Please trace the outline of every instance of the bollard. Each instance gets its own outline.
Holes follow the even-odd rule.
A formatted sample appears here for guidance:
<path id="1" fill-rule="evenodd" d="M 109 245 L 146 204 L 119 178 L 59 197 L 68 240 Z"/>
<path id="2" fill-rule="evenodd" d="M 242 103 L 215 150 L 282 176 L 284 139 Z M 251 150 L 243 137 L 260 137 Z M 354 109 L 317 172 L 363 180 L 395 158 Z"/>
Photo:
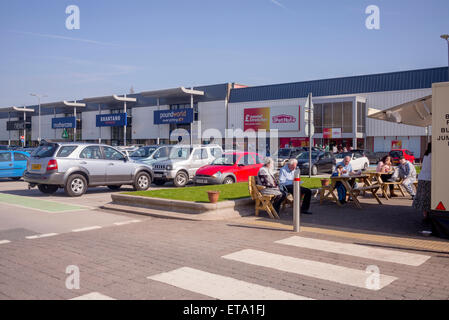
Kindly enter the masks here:
<path id="1" fill-rule="evenodd" d="M 301 203 L 300 192 L 300 180 L 301 182 L 300 175 L 300 170 L 296 170 L 295 173 L 293 184 L 294 208 L 293 216 L 293 220 L 294 232 L 300 232 L 300 207 Z"/>

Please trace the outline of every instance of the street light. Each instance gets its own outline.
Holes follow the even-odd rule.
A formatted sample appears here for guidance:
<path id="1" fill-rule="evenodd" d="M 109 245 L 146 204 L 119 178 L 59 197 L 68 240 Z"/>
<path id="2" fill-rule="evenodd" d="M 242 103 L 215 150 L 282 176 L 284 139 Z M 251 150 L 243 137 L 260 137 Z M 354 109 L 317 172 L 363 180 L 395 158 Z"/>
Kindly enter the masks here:
<path id="1" fill-rule="evenodd" d="M 439 36 L 443 39 L 447 41 L 448 45 L 448 77 L 449 75 L 449 34 L 442 34 L 444 35 Z M 449 82 L 449 77 L 448 80 Z"/>
<path id="2" fill-rule="evenodd" d="M 38 122 L 38 141 L 40 145 L 41 139 L 41 98 L 48 97 L 47 95 L 42 95 L 31 93 L 30 95 L 38 98 L 39 109 Z"/>

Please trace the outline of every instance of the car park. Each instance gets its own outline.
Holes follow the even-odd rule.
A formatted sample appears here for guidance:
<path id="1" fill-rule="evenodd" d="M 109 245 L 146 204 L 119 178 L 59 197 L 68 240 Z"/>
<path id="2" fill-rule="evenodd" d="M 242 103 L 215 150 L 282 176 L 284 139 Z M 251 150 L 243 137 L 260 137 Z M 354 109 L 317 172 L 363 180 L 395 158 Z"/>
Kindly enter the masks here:
<path id="1" fill-rule="evenodd" d="M 153 177 L 153 173 L 150 167 L 144 164 L 131 160 L 125 155 L 114 148 L 106 145 L 79 143 L 44 143 L 35 151 L 28 162 L 27 170 L 24 174 L 24 180 L 29 183 L 31 187 L 37 186 L 40 191 L 47 194 L 55 193 L 59 188 L 63 188 L 68 196 L 75 197 L 83 195 L 89 186 L 107 186 L 112 190 L 117 190 L 123 185 L 132 185 L 135 190 L 147 190 L 150 186 Z"/>
<path id="2" fill-rule="evenodd" d="M 204 166 L 198 169 L 193 180 L 195 184 L 229 184 L 243 182 L 247 182 L 250 176 L 256 176 L 258 172 L 263 165 L 260 154 L 250 152 L 229 152 L 216 159 L 209 165 Z"/>
<path id="3" fill-rule="evenodd" d="M 353 150 L 351 151 L 345 152 L 335 155 L 337 164 L 338 163 L 343 162 L 344 158 L 348 155 L 351 159 L 350 163 L 354 171 L 365 170 L 367 170 L 370 164 L 370 162 L 368 158 L 364 155 L 362 151 L 358 150 Z"/>
<path id="4" fill-rule="evenodd" d="M 416 159 L 415 158 L 414 153 L 406 149 L 394 149 L 390 151 L 389 155 L 390 155 L 392 159 L 392 163 L 395 165 L 398 165 L 401 157 L 404 156 L 406 160 L 410 161 L 413 165 L 414 164 Z"/>
<path id="5" fill-rule="evenodd" d="M 152 145 L 148 146 L 144 146 L 131 153 L 130 158 L 137 161 L 144 163 L 150 166 L 154 163 L 158 161 L 167 160 L 173 147 L 169 145 Z"/>
<path id="6" fill-rule="evenodd" d="M 154 183 L 157 185 L 162 185 L 169 181 L 172 181 L 176 187 L 183 187 L 194 178 L 197 170 L 202 167 L 211 163 L 217 158 L 221 157 L 223 152 L 221 147 L 217 145 L 177 145 L 172 148 L 168 159 L 153 163 L 152 167 L 154 171 Z"/>
<path id="7" fill-rule="evenodd" d="M 330 173 L 335 171 L 336 165 L 336 160 L 334 156 L 331 152 L 312 151 L 311 158 L 312 162 L 312 166 L 310 171 L 313 176 L 317 175 L 319 173 Z M 298 162 L 298 167 L 302 174 L 309 174 L 309 152 L 303 152 L 296 158 Z"/>
<path id="8" fill-rule="evenodd" d="M 29 154 L 24 152 L 16 151 L 0 151 L 0 178 L 9 178 L 15 180 L 20 180 L 24 173 L 27 168 L 27 164 L 29 159 Z"/>

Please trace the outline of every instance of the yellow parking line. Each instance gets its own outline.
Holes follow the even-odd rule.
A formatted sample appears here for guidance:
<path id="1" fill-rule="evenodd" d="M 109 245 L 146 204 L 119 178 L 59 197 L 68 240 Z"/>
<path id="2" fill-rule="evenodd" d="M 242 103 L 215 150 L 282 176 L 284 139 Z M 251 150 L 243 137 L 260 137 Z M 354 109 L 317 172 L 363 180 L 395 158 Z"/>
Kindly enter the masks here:
<path id="1" fill-rule="evenodd" d="M 426 240 L 404 237 L 389 236 L 369 234 L 334 230 L 330 229 L 311 227 L 301 227 L 301 231 L 320 234 L 359 240 L 382 243 L 392 245 L 422 249 L 449 253 L 449 241 Z M 243 218 L 244 224 L 255 225 L 271 228 L 289 231 L 293 231 L 293 226 L 288 224 L 272 221 L 263 220 L 259 218 Z"/>

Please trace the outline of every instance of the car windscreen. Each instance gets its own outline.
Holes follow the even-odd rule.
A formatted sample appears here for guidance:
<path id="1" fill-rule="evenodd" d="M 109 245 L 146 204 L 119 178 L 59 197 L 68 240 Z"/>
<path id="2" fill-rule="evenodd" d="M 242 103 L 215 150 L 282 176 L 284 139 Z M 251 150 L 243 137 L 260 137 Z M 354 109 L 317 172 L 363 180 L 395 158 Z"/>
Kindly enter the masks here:
<path id="1" fill-rule="evenodd" d="M 390 154 L 390 156 L 394 158 L 398 158 L 402 156 L 403 156 L 403 155 L 402 151 L 391 151 Z"/>
<path id="2" fill-rule="evenodd" d="M 282 148 L 284 149 L 280 149 L 278 153 L 278 157 L 290 157 L 291 153 L 291 150 L 290 149 Z"/>
<path id="3" fill-rule="evenodd" d="M 188 159 L 192 151 L 192 148 L 188 147 L 176 147 L 171 150 L 169 158 L 172 159 L 179 159 L 184 160 Z"/>
<path id="4" fill-rule="evenodd" d="M 309 152 L 304 152 L 300 154 L 297 158 L 297 159 L 302 160 L 310 159 L 309 158 Z M 318 158 L 319 153 L 315 152 L 312 152 L 312 159 L 316 158 L 317 156 Z"/>
<path id="5" fill-rule="evenodd" d="M 133 158 L 147 158 L 151 156 L 154 152 L 157 149 L 154 147 L 142 147 L 140 148 L 132 153 L 131 153 L 130 157 Z"/>
<path id="6" fill-rule="evenodd" d="M 55 153 L 58 148 L 58 145 L 56 144 L 47 144 L 40 146 L 30 155 L 33 157 L 40 158 L 53 157 Z"/>
<path id="7" fill-rule="evenodd" d="M 216 159 L 212 162 L 212 165 L 227 165 L 231 166 L 235 164 L 236 163 L 237 155 L 233 154 L 225 154 L 221 157 Z"/>

